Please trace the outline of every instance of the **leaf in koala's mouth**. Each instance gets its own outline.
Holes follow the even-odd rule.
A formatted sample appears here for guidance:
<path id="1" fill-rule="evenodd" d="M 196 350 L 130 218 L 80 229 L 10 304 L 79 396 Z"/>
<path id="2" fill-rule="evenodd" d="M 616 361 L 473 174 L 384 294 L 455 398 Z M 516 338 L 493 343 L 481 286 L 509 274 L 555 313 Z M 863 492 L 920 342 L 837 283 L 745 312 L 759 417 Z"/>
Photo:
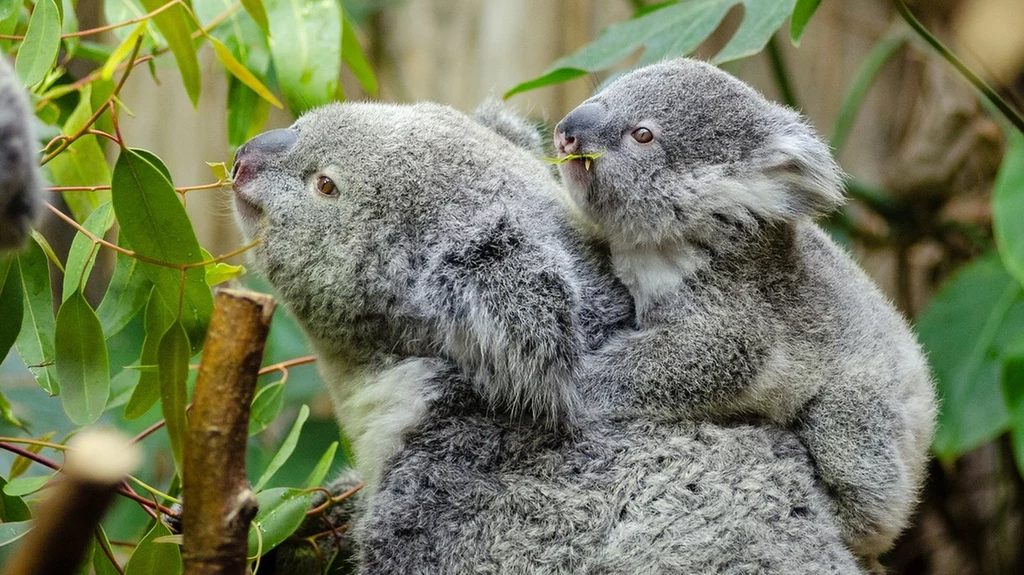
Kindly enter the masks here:
<path id="1" fill-rule="evenodd" d="M 570 154 L 559 158 L 541 157 L 542 160 L 553 164 L 559 165 L 571 160 L 580 159 L 584 160 L 584 166 L 587 171 L 589 171 L 592 162 L 604 154 L 603 150 L 602 152 L 582 154 Z"/>

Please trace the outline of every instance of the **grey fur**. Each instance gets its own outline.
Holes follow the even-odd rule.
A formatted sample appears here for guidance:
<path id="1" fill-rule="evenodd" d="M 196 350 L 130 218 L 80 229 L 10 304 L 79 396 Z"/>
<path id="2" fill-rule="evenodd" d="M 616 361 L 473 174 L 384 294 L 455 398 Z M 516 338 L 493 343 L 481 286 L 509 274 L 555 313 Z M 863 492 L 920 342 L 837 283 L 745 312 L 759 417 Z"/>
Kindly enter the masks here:
<path id="1" fill-rule="evenodd" d="M 523 117 L 501 100 L 490 98 L 478 106 L 474 112 L 474 118 L 480 123 L 505 137 L 514 144 L 538 155 L 543 155 L 547 153 L 544 140 L 538 127 Z"/>
<path id="2" fill-rule="evenodd" d="M 842 541 L 805 449 L 793 432 L 770 426 L 677 420 L 636 415 L 629 395 L 617 394 L 583 368 L 613 334 L 633 329 L 630 294 L 614 278 L 601 247 L 584 244 L 556 199 L 561 192 L 547 167 L 530 153 L 452 109 L 436 105 L 339 104 L 308 112 L 286 133 L 265 133 L 239 151 L 234 170 L 240 224 L 248 239 L 261 238 L 253 259 L 297 317 L 315 348 L 342 427 L 354 444 L 357 471 L 367 484 L 350 510 L 341 510 L 334 524 L 351 519 L 361 573 L 859 573 L 860 569 Z M 323 174 L 333 179 L 339 193 L 329 198 L 318 194 L 314 185 Z"/>
<path id="3" fill-rule="evenodd" d="M 606 385 L 632 397 L 635 411 L 649 418 L 758 416 L 793 429 L 800 435 L 832 495 L 844 537 L 852 549 L 869 560 L 889 548 L 909 518 L 924 477 L 926 459 L 935 424 L 934 391 L 926 361 L 907 324 L 846 253 L 810 220 L 842 202 L 841 175 L 827 147 L 797 113 L 768 101 L 744 83 L 706 63 L 681 58 L 648 66 L 619 78 L 568 115 L 556 129 L 556 140 L 579 153 L 603 153 L 587 168 L 580 159 L 562 165 L 561 171 L 573 198 L 609 241 L 616 272 L 633 294 L 642 331 L 607 347 L 593 366 Z M 632 136 L 640 126 L 653 131 L 653 141 L 642 143 Z"/>
<path id="4" fill-rule="evenodd" d="M 33 117 L 20 82 L 4 56 L 0 55 L 0 251 L 18 248 L 24 243 L 31 227 L 38 217 L 41 210 L 42 185 L 38 165 L 37 145 L 33 133 L 31 122 Z"/>

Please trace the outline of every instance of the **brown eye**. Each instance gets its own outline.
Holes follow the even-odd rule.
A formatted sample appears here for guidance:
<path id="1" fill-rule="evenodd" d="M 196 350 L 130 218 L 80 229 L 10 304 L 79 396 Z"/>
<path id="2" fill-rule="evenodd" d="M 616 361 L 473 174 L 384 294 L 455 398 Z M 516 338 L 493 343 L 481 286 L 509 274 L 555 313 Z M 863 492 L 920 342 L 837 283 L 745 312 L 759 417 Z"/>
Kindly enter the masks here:
<path id="1" fill-rule="evenodd" d="M 652 141 L 654 137 L 653 133 L 647 128 L 643 127 L 639 127 L 632 132 L 632 136 L 637 142 L 642 143 L 648 143 Z"/>
<path id="2" fill-rule="evenodd" d="M 316 181 L 316 187 L 317 191 L 325 196 L 331 197 L 336 196 L 338 192 L 335 184 L 329 177 L 320 175 Z"/>

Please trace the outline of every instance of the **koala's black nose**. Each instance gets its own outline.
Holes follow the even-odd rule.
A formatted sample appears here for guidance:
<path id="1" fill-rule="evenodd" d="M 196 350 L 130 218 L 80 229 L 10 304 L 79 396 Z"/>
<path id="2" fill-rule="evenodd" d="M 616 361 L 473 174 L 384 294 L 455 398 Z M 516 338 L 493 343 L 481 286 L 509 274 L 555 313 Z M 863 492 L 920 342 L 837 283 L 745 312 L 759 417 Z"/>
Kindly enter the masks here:
<path id="1" fill-rule="evenodd" d="M 556 125 L 556 133 L 560 133 L 566 138 L 577 138 L 595 130 L 603 124 L 607 113 L 605 108 L 602 104 L 596 103 L 588 103 L 580 106 L 573 110 Z"/>
<path id="2" fill-rule="evenodd" d="M 275 129 L 258 135 L 246 142 L 236 151 L 234 165 L 232 171 L 233 175 L 236 175 L 242 162 L 248 157 L 255 155 L 273 155 L 286 153 L 294 146 L 297 140 L 297 135 L 295 131 L 290 129 Z"/>

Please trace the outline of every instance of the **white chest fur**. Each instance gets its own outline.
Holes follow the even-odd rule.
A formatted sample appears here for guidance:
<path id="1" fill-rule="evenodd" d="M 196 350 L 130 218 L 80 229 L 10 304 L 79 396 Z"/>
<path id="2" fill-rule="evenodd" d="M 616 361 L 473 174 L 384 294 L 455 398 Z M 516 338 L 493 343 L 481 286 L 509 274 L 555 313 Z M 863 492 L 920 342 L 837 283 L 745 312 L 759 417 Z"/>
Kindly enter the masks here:
<path id="1" fill-rule="evenodd" d="M 683 281 L 706 263 L 703 253 L 684 243 L 665 246 L 611 246 L 612 261 L 616 274 L 629 290 L 634 299 L 638 312 L 641 316 L 663 296 L 676 292 Z"/>
<path id="2" fill-rule="evenodd" d="M 405 434 L 421 420 L 432 397 L 428 382 L 439 371 L 438 359 L 410 358 L 381 367 L 353 366 L 343 362 L 327 360 L 322 362 L 321 369 L 333 401 L 339 424 L 352 443 L 355 457 L 356 469 L 366 483 L 365 493 L 372 494 L 378 489 L 386 460 L 401 449 Z"/>

